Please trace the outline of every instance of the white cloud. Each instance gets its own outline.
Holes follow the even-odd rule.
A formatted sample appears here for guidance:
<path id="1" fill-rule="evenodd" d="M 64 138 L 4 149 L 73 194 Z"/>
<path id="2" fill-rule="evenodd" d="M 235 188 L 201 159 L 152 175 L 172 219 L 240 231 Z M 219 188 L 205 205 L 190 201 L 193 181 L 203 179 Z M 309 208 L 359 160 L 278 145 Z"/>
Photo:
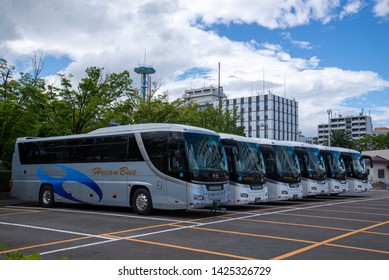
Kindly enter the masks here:
<path id="1" fill-rule="evenodd" d="M 303 49 L 307 49 L 309 50 L 313 48 L 310 42 L 306 41 L 302 41 L 296 40 L 293 39 L 290 32 L 283 32 L 282 34 L 284 38 L 284 39 L 288 40 L 291 44 L 298 47 L 299 48 Z"/>
<path id="2" fill-rule="evenodd" d="M 327 24 L 333 17 L 333 10 L 340 5 L 339 0 L 315 0 L 311 1 L 297 0 L 288 1 L 282 0 L 263 1 L 254 3 L 252 0 L 244 0 L 236 1 L 232 0 L 222 1 L 211 0 L 207 1 L 185 1 L 185 7 L 193 12 L 196 18 L 200 18 L 204 24 L 236 22 L 257 23 L 271 29 L 297 26 L 308 23 L 312 20 L 317 20 Z"/>
<path id="3" fill-rule="evenodd" d="M 0 23 L 10 27 L 7 34 L 0 33 L 0 52 L 5 58 L 21 56 L 40 50 L 45 54 L 66 55 L 74 61 L 65 69 L 79 79 L 84 76 L 84 70 L 90 66 L 100 66 L 111 72 L 130 70 L 136 87 L 140 85 L 140 77 L 131 70 L 144 62 L 145 49 L 147 53 L 147 64 L 152 64 L 157 71 L 151 78 L 162 86 L 162 90 L 168 90 L 171 99 L 181 97 L 186 88 L 194 88 L 217 83 L 217 65 L 221 61 L 222 73 L 222 84 L 226 93 L 231 97 L 246 96 L 269 90 L 276 94 L 296 99 L 299 103 L 300 129 L 307 135 L 315 135 L 318 123 L 326 121 L 326 110 L 330 108 L 341 108 L 342 101 L 372 91 L 382 90 L 389 87 L 389 83 L 373 72 L 346 71 L 338 68 L 320 68 L 320 57 L 300 58 L 292 55 L 280 45 L 254 41 L 244 43 L 232 41 L 213 32 L 199 28 L 199 22 L 209 25 L 219 22 L 254 22 L 269 28 L 281 28 L 300 25 L 315 21 L 326 23 L 336 17 L 336 9 L 341 5 L 339 0 L 318 0 L 262 1 L 254 5 L 252 1 L 247 0 L 233 1 L 220 1 L 148 0 L 132 1 L 130 5 L 127 0 L 101 1 L 74 0 L 64 1 L 39 1 L 20 0 L 7 2 L 1 15 L 7 14 L 6 18 L 0 17 Z M 192 68 L 210 69 L 206 79 L 200 76 L 177 78 Z M 292 40 L 301 47 L 310 47 L 309 42 Z"/>
<path id="4" fill-rule="evenodd" d="M 344 6 L 342 11 L 339 16 L 340 19 L 342 19 L 346 16 L 355 14 L 359 12 L 363 7 L 364 6 L 362 1 L 358 0 L 349 0 L 347 4 Z"/>
<path id="5" fill-rule="evenodd" d="M 373 11 L 377 17 L 387 17 L 389 14 L 389 0 L 375 0 L 375 4 L 373 8 Z"/>

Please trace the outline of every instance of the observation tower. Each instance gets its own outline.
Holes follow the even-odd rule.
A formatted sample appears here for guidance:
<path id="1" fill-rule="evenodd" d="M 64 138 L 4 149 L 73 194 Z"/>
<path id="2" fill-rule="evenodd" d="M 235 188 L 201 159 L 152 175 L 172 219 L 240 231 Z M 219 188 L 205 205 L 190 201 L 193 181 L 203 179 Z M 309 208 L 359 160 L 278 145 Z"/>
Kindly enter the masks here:
<path id="1" fill-rule="evenodd" d="M 145 99 L 148 87 L 150 91 L 151 85 L 151 79 L 150 74 L 154 74 L 155 73 L 155 69 L 151 66 L 145 65 L 140 65 L 136 68 L 134 68 L 134 70 L 136 73 L 141 75 L 141 95 L 143 99 Z"/>

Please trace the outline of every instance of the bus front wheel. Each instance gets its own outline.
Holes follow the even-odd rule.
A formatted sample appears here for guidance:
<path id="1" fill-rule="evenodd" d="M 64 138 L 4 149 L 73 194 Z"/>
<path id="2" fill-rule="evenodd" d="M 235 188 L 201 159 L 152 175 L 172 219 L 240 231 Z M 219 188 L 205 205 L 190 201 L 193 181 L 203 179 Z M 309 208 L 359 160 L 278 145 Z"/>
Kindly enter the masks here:
<path id="1" fill-rule="evenodd" d="M 49 208 L 53 207 L 54 203 L 54 194 L 51 186 L 43 186 L 40 192 L 39 201 L 41 206 L 45 208 Z"/>
<path id="2" fill-rule="evenodd" d="M 149 191 L 143 188 L 136 190 L 133 195 L 132 201 L 132 205 L 135 212 L 136 213 L 140 215 L 147 215 L 151 213 L 152 209 L 152 202 L 151 197 Z"/>

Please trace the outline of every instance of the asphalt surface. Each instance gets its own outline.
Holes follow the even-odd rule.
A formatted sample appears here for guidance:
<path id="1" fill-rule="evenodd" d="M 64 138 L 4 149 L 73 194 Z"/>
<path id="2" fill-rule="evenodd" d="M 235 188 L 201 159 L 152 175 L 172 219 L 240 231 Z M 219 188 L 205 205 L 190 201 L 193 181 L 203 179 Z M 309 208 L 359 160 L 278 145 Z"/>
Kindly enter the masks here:
<path id="1" fill-rule="evenodd" d="M 151 216 L 140 216 L 135 214 L 131 208 L 57 204 L 55 208 L 45 209 L 33 203 L 11 198 L 8 193 L 0 193 L 0 243 L 3 247 L 0 251 L 0 260 L 4 253 L 19 252 L 26 255 L 39 252 L 42 259 L 97 260 L 235 260 L 250 259 L 273 260 L 277 259 L 294 260 L 389 260 L 389 190 L 373 190 L 365 193 L 346 193 L 335 197 L 329 196 L 309 198 L 293 201 L 271 202 L 246 207 L 228 207 L 226 213 L 211 213 L 210 209 L 183 211 L 155 211 Z"/>

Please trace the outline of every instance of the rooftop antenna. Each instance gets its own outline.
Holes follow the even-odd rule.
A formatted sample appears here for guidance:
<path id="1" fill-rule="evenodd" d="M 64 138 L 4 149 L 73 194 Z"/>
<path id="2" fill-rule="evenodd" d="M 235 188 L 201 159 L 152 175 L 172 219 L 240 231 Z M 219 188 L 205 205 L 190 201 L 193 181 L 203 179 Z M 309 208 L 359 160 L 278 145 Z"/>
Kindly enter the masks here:
<path id="1" fill-rule="evenodd" d="M 263 64 L 263 89 L 262 93 L 265 94 L 265 68 Z"/>
<path id="2" fill-rule="evenodd" d="M 220 111 L 222 107 L 221 92 L 221 81 L 220 77 L 221 69 L 221 65 L 219 61 L 218 66 L 218 101 L 219 109 Z"/>

